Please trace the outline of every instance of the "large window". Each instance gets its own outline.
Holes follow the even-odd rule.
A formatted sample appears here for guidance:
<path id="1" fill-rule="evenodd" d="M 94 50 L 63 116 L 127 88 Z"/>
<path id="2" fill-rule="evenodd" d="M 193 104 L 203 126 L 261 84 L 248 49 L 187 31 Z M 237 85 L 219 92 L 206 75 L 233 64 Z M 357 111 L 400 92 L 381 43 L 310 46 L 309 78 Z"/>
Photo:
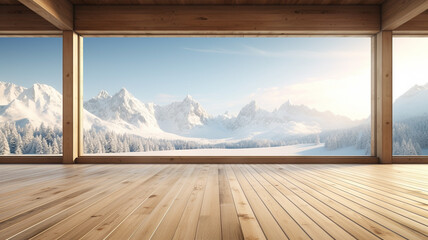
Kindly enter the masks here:
<path id="1" fill-rule="evenodd" d="M 62 154 L 62 96 L 61 92 L 62 84 L 62 38 L 0 38 L 0 155 L 43 154 Z"/>
<path id="2" fill-rule="evenodd" d="M 394 38 L 393 63 L 393 95 L 394 99 L 393 112 L 393 155 L 428 155 L 428 59 L 428 38 L 420 37 L 398 37 Z"/>
<path id="3" fill-rule="evenodd" d="M 370 75 L 371 43 L 370 38 L 84 38 L 84 154 L 172 155 L 178 156 L 229 155 L 281 156 L 290 155 L 369 155 L 371 146 L 370 105 Z"/>

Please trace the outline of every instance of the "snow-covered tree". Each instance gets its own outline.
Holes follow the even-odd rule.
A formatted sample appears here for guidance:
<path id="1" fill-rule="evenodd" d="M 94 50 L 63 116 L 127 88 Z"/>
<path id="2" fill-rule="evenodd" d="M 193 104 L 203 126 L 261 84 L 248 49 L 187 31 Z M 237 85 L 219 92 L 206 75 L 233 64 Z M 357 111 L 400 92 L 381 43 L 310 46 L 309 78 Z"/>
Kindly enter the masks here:
<path id="1" fill-rule="evenodd" d="M 4 132 L 0 132 L 0 155 L 5 155 L 10 154 L 10 151 L 9 144 L 6 137 L 3 133 Z"/>

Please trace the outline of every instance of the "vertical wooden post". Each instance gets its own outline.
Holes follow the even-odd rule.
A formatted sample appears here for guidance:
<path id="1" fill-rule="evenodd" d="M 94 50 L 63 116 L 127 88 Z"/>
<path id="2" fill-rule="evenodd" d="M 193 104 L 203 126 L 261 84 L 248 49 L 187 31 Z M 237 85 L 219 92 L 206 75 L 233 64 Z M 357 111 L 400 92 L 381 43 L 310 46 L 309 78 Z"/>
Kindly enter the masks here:
<path id="1" fill-rule="evenodd" d="M 376 63 L 376 113 L 376 156 L 378 156 L 381 163 L 392 163 L 392 107 L 393 103 L 392 94 L 392 31 L 382 31 L 376 35 L 376 57 L 375 55 Z"/>
<path id="2" fill-rule="evenodd" d="M 377 88 L 376 90 L 377 84 L 377 49 L 377 44 L 376 40 L 377 38 L 375 34 L 371 39 L 371 156 L 377 156 Z"/>
<path id="3" fill-rule="evenodd" d="M 73 163 L 78 156 L 79 138 L 79 90 L 80 86 L 79 73 L 79 68 L 80 64 L 79 57 L 79 37 L 74 31 L 64 31 L 63 34 L 63 163 Z"/>
<path id="4" fill-rule="evenodd" d="M 78 63 L 79 71 L 78 92 L 79 96 L 78 105 L 78 132 L 79 130 L 78 137 L 78 157 L 82 156 L 84 152 L 83 143 L 83 37 L 79 36 L 78 46 L 79 50 L 79 65 Z"/>

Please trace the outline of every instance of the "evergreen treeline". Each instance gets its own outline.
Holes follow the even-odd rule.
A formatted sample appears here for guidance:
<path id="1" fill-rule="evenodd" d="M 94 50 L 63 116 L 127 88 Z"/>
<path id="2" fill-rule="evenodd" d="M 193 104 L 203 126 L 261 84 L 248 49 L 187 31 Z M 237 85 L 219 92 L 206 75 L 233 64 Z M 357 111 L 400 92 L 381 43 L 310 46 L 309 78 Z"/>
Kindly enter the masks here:
<path id="1" fill-rule="evenodd" d="M 303 136 L 299 136 L 285 137 L 279 140 L 244 140 L 236 142 L 232 142 L 213 144 L 203 144 L 195 141 L 173 140 L 150 138 L 146 138 L 134 135 L 126 134 L 119 134 L 107 131 L 98 131 L 94 129 L 84 132 L 84 153 L 105 153 L 138 152 L 173 150 L 220 148 L 227 149 L 274 147 L 300 144 L 315 143 L 313 144 L 325 143 L 325 147 L 329 150 L 334 150 L 346 147 L 354 147 L 358 149 L 365 149 L 365 153 L 369 156 L 371 147 L 371 132 L 369 124 L 353 128 L 324 132 L 320 134 L 314 134 Z M 39 128 L 34 128 L 29 124 L 23 127 L 19 126 L 14 123 L 4 123 L 0 128 L 0 155 L 15 154 L 62 154 L 62 129 L 49 127 L 42 124 Z M 428 117 L 419 117 L 395 123 L 394 122 L 393 147 L 393 155 L 420 155 L 423 149 L 428 149 Z"/>
<path id="2" fill-rule="evenodd" d="M 92 129 L 84 132 L 84 147 L 85 153 L 108 153 L 131 152 L 142 152 L 153 151 L 174 150 L 203 149 L 217 148 L 226 149 L 256 148 L 267 147 L 273 147 L 291 145 L 302 143 L 319 143 L 319 135 L 314 135 L 304 136 L 290 139 L 278 140 L 246 140 L 235 142 L 212 144 L 202 144 L 194 141 L 172 140 L 149 138 L 144 138 L 139 136 L 127 134 L 119 134 L 109 131 L 99 131 Z"/>
<path id="3" fill-rule="evenodd" d="M 428 117 L 417 117 L 394 123 L 393 146 L 393 155 L 418 155 L 422 154 L 422 149 L 428 149 Z"/>
<path id="4" fill-rule="evenodd" d="M 364 149 L 366 155 L 370 155 L 371 151 L 371 129 L 369 125 L 362 125 L 354 128 L 338 130 L 330 131 L 325 132 L 321 134 L 321 142 L 325 142 L 325 147 L 329 150 L 334 150 L 346 147 L 354 147 L 358 149 Z"/>
<path id="5" fill-rule="evenodd" d="M 5 123 L 0 128 L 0 155 L 15 154 L 62 154 L 62 130 L 58 128 L 52 128 L 43 124 L 37 128 L 33 128 L 29 123 L 23 127 L 18 126 L 14 123 Z"/>

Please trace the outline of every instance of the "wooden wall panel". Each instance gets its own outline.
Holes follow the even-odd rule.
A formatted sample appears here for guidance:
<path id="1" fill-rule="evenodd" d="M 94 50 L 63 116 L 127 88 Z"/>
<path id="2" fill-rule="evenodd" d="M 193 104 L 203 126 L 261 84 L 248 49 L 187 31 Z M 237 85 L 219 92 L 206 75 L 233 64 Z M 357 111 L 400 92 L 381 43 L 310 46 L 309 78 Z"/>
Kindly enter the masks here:
<path id="1" fill-rule="evenodd" d="M 57 28 L 35 13 L 29 9 L 24 6 L 18 5 L 5 5 L 0 7 L 0 34 L 5 34 L 9 35 L 20 34 L 20 35 L 27 34 L 62 34 Z"/>
<path id="2" fill-rule="evenodd" d="M 381 163 L 392 163 L 392 104 L 393 106 L 392 92 L 392 31 L 382 31 L 376 35 L 376 96 L 377 100 L 376 109 L 376 129 L 377 133 L 376 140 L 376 146 L 377 156 Z"/>
<path id="3" fill-rule="evenodd" d="M 380 6 L 85 6 L 81 6 L 75 6 L 75 31 L 81 34 L 119 34 L 123 33 L 134 34 L 252 34 L 361 34 L 370 35 L 378 32 L 380 28 Z"/>

